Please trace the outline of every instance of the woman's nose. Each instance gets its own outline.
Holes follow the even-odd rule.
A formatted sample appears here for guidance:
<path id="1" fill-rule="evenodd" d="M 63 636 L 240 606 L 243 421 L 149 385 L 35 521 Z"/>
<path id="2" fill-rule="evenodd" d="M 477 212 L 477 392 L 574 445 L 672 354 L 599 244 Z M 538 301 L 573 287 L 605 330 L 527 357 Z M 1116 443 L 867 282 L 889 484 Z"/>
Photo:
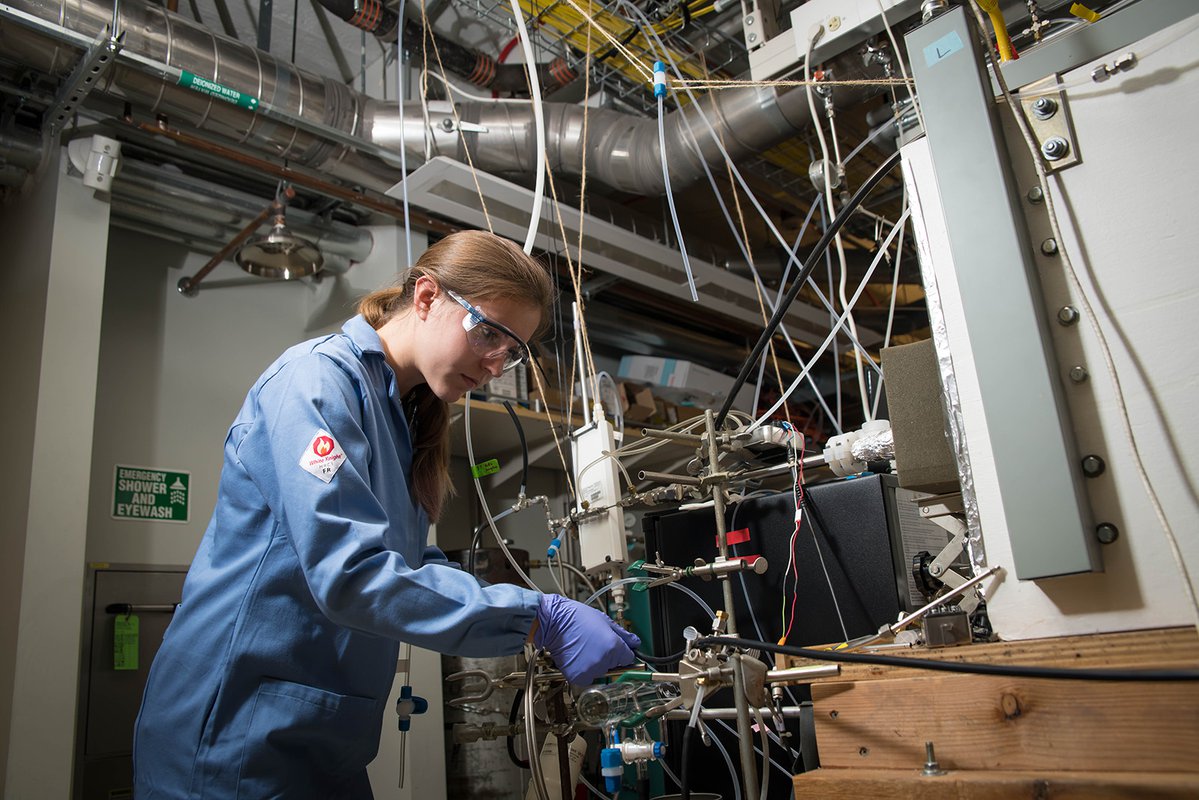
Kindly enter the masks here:
<path id="1" fill-rule="evenodd" d="M 504 357 L 502 354 L 492 357 L 483 359 L 482 364 L 485 370 L 495 378 L 499 378 L 503 373 Z"/>

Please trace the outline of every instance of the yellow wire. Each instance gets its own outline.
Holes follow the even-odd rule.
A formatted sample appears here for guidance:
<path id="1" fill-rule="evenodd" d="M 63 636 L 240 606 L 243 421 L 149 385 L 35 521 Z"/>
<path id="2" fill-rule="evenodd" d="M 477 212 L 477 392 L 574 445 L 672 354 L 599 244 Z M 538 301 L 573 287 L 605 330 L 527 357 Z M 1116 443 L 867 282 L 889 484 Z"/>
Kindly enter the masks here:
<path id="1" fill-rule="evenodd" d="M 987 13 L 994 32 L 1001 62 L 1006 62 L 1014 59 L 1012 46 L 1002 11 L 999 6 L 999 0 L 978 0 L 979 7 Z"/>

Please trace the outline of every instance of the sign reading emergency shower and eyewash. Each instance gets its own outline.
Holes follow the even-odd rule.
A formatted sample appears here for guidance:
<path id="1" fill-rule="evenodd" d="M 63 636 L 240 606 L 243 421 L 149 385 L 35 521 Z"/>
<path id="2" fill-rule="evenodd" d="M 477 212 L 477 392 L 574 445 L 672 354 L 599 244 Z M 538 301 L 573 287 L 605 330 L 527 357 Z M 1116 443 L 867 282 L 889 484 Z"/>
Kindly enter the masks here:
<path id="1" fill-rule="evenodd" d="M 190 473 L 150 467 L 116 465 L 114 475 L 114 495 L 112 513 L 113 519 L 185 523 L 189 521 Z"/>

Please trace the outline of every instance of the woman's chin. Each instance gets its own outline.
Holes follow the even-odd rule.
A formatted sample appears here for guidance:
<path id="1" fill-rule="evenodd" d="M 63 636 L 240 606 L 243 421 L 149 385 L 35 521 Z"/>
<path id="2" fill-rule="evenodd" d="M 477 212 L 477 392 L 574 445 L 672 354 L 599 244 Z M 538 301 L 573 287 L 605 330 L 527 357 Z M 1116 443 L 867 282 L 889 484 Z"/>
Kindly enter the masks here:
<path id="1" fill-rule="evenodd" d="M 444 386 L 434 390 L 434 392 L 440 399 L 448 404 L 456 402 L 464 396 L 465 390 L 461 388 L 449 386 Z"/>

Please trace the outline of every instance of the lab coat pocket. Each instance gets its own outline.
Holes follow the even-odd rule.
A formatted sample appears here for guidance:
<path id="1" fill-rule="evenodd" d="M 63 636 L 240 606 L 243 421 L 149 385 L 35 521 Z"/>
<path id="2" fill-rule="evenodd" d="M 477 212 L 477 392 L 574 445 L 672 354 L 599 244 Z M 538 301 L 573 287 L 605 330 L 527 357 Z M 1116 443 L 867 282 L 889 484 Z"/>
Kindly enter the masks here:
<path id="1" fill-rule="evenodd" d="M 365 767 L 376 755 L 380 718 L 380 702 L 369 698 L 342 695 L 301 684 L 265 677 L 259 688 L 249 722 L 238 780 L 237 798 L 260 800 L 267 798 L 337 798 L 362 796 L 360 784 L 365 782 Z"/>

